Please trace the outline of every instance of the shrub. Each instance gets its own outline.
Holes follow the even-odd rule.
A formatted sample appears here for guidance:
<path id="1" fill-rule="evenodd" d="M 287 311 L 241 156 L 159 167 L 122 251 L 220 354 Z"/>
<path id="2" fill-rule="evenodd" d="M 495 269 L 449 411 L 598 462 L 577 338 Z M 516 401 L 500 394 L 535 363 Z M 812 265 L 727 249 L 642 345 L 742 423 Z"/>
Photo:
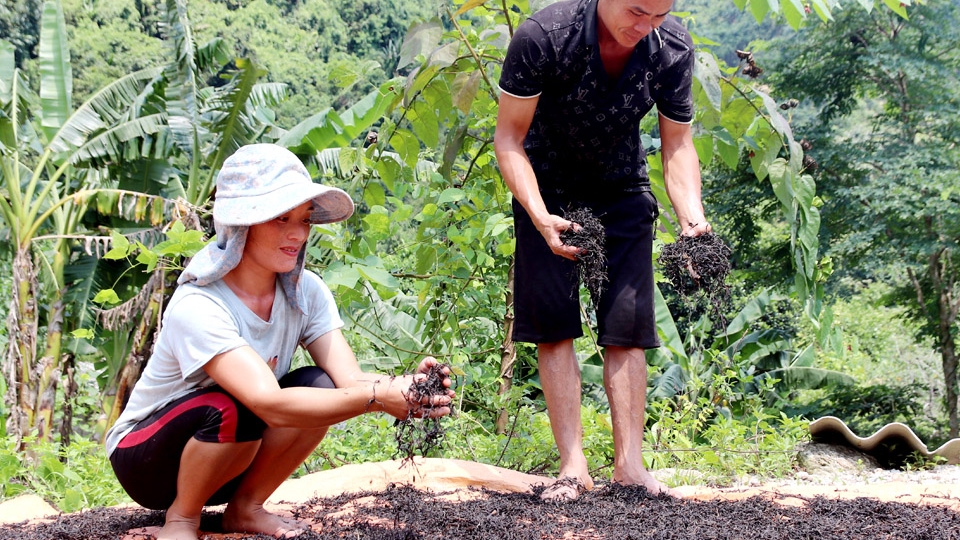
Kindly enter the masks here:
<path id="1" fill-rule="evenodd" d="M 26 493 L 34 493 L 65 513 L 102 506 L 110 506 L 131 501 L 116 479 L 102 445 L 87 441 L 79 441 L 62 448 L 58 443 L 27 441 L 30 452 L 16 451 L 12 438 L 6 438 L 0 455 L 0 501 Z"/>

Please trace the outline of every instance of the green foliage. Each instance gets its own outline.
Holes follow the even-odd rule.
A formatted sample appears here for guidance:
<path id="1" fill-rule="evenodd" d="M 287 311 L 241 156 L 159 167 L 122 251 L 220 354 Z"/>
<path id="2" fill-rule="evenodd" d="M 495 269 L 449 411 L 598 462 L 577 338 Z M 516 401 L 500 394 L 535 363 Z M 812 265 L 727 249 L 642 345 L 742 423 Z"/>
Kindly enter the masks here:
<path id="1" fill-rule="evenodd" d="M 648 467 L 652 469 L 672 468 L 697 471 L 710 483 L 728 483 L 736 477 L 749 474 L 777 477 L 789 474 L 794 464 L 796 445 L 807 438 L 806 422 L 792 419 L 761 407 L 760 400 L 755 400 L 750 415 L 740 421 L 709 412 L 717 409 L 708 402 L 692 403 L 681 399 L 678 403 L 662 400 L 654 404 L 644 444 Z M 507 433 L 499 434 L 490 431 L 482 416 L 467 411 L 442 420 L 445 431 L 442 447 L 436 457 L 465 460 L 498 466 L 533 474 L 556 475 L 559 460 L 547 414 L 537 403 L 529 402 L 512 411 Z M 397 459 L 394 420 L 383 415 L 363 415 L 331 428 L 323 443 L 301 469 L 303 473 L 325 470 L 349 464 Z M 612 433 L 608 412 L 588 399 L 582 408 L 584 447 L 591 473 L 601 478 L 613 463 Z M 691 480 L 679 475 L 671 483 L 685 483 Z"/>
<path id="2" fill-rule="evenodd" d="M 544 412 L 525 407 L 517 411 L 521 419 L 515 423 L 516 430 L 504 435 L 498 435 L 488 430 L 483 419 L 469 412 L 460 412 L 454 417 L 442 421 L 445 433 L 441 448 L 435 457 L 466 460 L 495 465 L 526 472 L 548 474 L 555 471 L 558 458 L 547 418 Z M 306 470 L 328 469 L 346 464 L 399 459 L 393 419 L 380 415 L 363 415 L 331 429 L 327 437 L 305 466 Z M 589 420 L 589 409 L 584 409 L 585 417 Z"/>
<path id="3" fill-rule="evenodd" d="M 33 493 L 47 501 L 61 511 L 67 513 L 100 506 L 108 506 L 130 501 L 116 479 L 101 445 L 86 441 L 77 441 L 66 447 L 51 443 L 33 441 L 30 452 L 17 451 L 11 439 L 5 439 L 4 446 L 0 451 L 0 501 L 25 493 Z"/>
<path id="4" fill-rule="evenodd" d="M 756 288 L 770 287 L 785 290 L 789 287 L 795 273 L 790 262 L 791 252 L 790 224 L 785 220 L 770 183 L 758 182 L 749 160 L 749 153 L 744 153 L 737 168 L 732 169 L 716 164 L 705 171 L 703 195 L 705 209 L 715 231 L 730 245 L 732 253 L 731 264 L 734 270 L 729 281 L 734 288 L 733 294 L 735 298 L 747 294 Z M 671 310 L 679 303 L 671 299 Z"/>
<path id="5" fill-rule="evenodd" d="M 781 295 L 765 290 L 750 298 L 726 325 L 716 329 L 708 313 L 690 323 L 687 335 L 681 338 L 675 325 L 657 324 L 663 340 L 668 344 L 684 344 L 668 346 L 673 355 L 656 350 L 647 356 L 653 369 L 651 398 L 666 398 L 685 394 L 693 401 L 705 396 L 711 402 L 728 401 L 734 416 L 741 418 L 745 413 L 741 402 L 762 393 L 765 385 L 775 388 L 783 395 L 798 389 L 820 388 L 851 384 L 854 379 L 840 372 L 814 366 L 815 356 L 811 345 L 797 346 L 794 338 L 777 318 L 774 308 L 783 305 Z M 665 311 L 662 298 L 658 298 L 658 310 Z M 721 382 L 730 380 L 736 384 L 728 388 Z M 778 394 L 767 393 L 772 398 Z"/>
<path id="6" fill-rule="evenodd" d="M 831 250 L 836 252 L 839 272 L 882 275 L 878 265 L 902 261 L 904 252 L 913 254 L 905 263 L 916 264 L 937 245 L 935 235 L 949 236 L 956 225 L 956 171 L 958 155 L 954 144 L 958 137 L 956 114 L 960 101 L 955 78 L 960 61 L 954 29 L 960 17 L 956 4 L 942 1 L 936 5 L 915 8 L 909 22 L 888 18 L 884 13 L 852 11 L 838 18 L 833 26 L 814 26 L 795 37 L 805 44 L 777 47 L 786 54 L 774 71 L 773 84 L 799 99 L 809 99 L 816 107 L 820 117 L 799 128 L 816 136 L 810 140 L 822 172 L 832 180 L 823 184 L 822 197 L 833 210 L 824 224 L 833 239 Z M 915 233 L 929 229 L 921 225 L 932 218 L 936 226 L 933 236 Z M 819 43 L 815 54 L 807 44 Z"/>
<path id="7" fill-rule="evenodd" d="M 186 230 L 182 221 L 174 221 L 165 233 L 166 239 L 152 246 L 148 246 L 139 241 L 131 242 L 123 235 L 115 231 L 111 235 L 112 248 L 102 257 L 108 260 L 128 260 L 127 272 L 141 270 L 146 273 L 153 273 L 159 265 L 164 270 L 182 270 L 184 262 L 202 249 L 208 241 L 203 239 L 204 233 L 198 230 Z M 108 305 L 120 303 L 120 298 L 114 288 L 99 289 L 92 301 Z"/>
<path id="8" fill-rule="evenodd" d="M 400 46 L 411 22 L 427 20 L 437 15 L 438 3 L 434 0 L 423 2 L 411 2 L 403 0 L 361 0 L 338 5 L 337 10 L 345 29 L 345 41 L 339 43 L 348 52 L 355 56 L 379 61 L 387 73 L 392 73 L 397 61 Z"/>
<path id="9" fill-rule="evenodd" d="M 70 445 L 75 441 L 101 441 L 104 428 L 103 408 L 98 383 L 98 371 L 92 363 L 84 361 L 75 361 L 72 366 L 74 391 L 67 391 L 66 384 L 59 385 L 55 402 L 62 404 L 54 414 L 54 426 L 65 426 L 67 422 L 66 416 L 70 415 L 69 424 L 72 428 L 68 434 Z M 61 445 L 67 446 L 63 437 L 63 433 L 67 429 L 61 429 L 61 433 L 58 439 Z M 83 332 L 83 330 L 78 330 L 74 332 Z"/>
<path id="10" fill-rule="evenodd" d="M 0 36 L 15 46 L 17 66 L 22 67 L 25 60 L 36 55 L 35 48 L 38 41 L 42 0 L 0 0 Z"/>
<path id="11" fill-rule="evenodd" d="M 917 325 L 906 318 L 906 308 L 902 305 L 886 305 L 886 299 L 891 290 L 890 286 L 880 282 L 866 283 L 852 283 L 848 280 L 842 280 L 837 287 L 847 292 L 831 302 L 834 326 L 843 333 L 843 339 L 841 346 L 818 350 L 818 365 L 847 373 L 863 384 L 877 384 L 906 385 L 917 383 L 933 388 L 943 386 L 942 374 L 938 369 L 938 361 L 927 340 L 916 341 Z M 812 329 L 801 324 L 798 330 L 798 340 L 808 343 Z"/>
<path id="12" fill-rule="evenodd" d="M 83 233 L 81 221 L 97 178 L 90 170 L 75 163 L 92 133 L 105 129 L 106 111 L 129 105 L 130 93 L 105 91 L 73 109 L 71 68 L 63 14 L 57 2 L 46 2 L 43 9 L 39 59 L 39 91 L 33 92 L 21 71 L 15 67 L 9 44 L 0 47 L 4 52 L 0 56 L 0 102 L 4 110 L 0 117 L 0 160 L 6 197 L 0 200 L 0 215 L 9 230 L 3 245 L 13 253 L 13 286 L 9 309 L 8 339 L 17 346 L 7 349 L 5 360 L 12 378 L 7 383 L 6 402 L 12 405 L 7 417 L 9 434 L 18 440 L 27 433 L 36 432 L 41 440 L 51 440 L 53 401 L 65 352 L 64 333 L 72 330 L 72 320 L 64 321 L 65 278 L 71 258 L 71 237 Z M 135 88 L 138 83 L 132 78 L 118 82 L 117 88 Z M 86 298 L 74 307 L 81 314 L 85 312 Z M 37 368 L 37 360 L 45 365 Z"/>
<path id="13" fill-rule="evenodd" d="M 778 47 L 784 56 L 773 82 L 779 88 L 815 105 L 820 116 L 809 129 L 816 137 L 809 146 L 823 153 L 818 156 L 820 175 L 830 179 L 821 195 L 833 211 L 824 224 L 831 233 L 831 254 L 841 275 L 887 281 L 895 288 L 887 303 L 907 307 L 909 316 L 919 323 L 920 334 L 940 350 L 952 434 L 960 432 L 957 406 L 957 314 L 960 303 L 956 297 L 960 252 L 956 239 L 960 233 L 960 180 L 955 172 L 960 168 L 960 126 L 956 119 L 960 109 L 958 37 L 955 30 L 960 22 L 960 7 L 954 2 L 933 2 L 904 8 L 909 12 L 909 19 L 882 12 L 848 12 L 838 16 L 835 25 L 812 27 L 796 36 L 802 45 Z"/>
<path id="14" fill-rule="evenodd" d="M 552 473 L 557 461 L 548 419 L 540 405 L 531 350 L 520 347 L 509 392 L 501 389 L 510 258 L 513 252 L 508 191 L 500 182 L 492 147 L 499 69 L 510 33 L 532 9 L 528 1 L 466 2 L 427 21 L 435 7 L 401 1 L 355 3 L 191 0 L 189 20 L 185 1 L 140 2 L 68 0 L 72 39 L 83 45 L 75 59 L 78 90 L 92 91 L 116 73 L 132 73 L 90 99 L 104 107 L 81 107 L 78 125 L 64 132 L 50 152 L 78 151 L 56 175 L 89 167 L 92 180 L 111 182 L 145 193 L 187 196 L 197 208 L 208 202 L 216 169 L 236 146 L 256 140 L 275 140 L 295 150 L 328 183 L 345 187 L 358 203 L 358 212 L 346 223 L 318 228 L 309 245 L 310 265 L 322 274 L 339 299 L 348 338 L 367 367 L 406 372 L 424 353 L 437 356 L 463 371 L 458 417 L 449 419 L 446 455 L 533 472 Z M 698 52 L 696 146 L 703 164 L 733 170 L 747 210 L 736 217 L 764 246 L 744 259 L 775 256 L 781 271 L 764 274 L 757 267 L 747 281 L 779 288 L 793 280 L 793 301 L 804 305 L 812 336 L 802 343 L 765 318 L 776 292 L 751 294 L 729 326 L 691 315 L 691 330 L 682 336 L 662 301 L 657 314 L 666 347 L 651 354 L 653 388 L 646 445 L 651 466 L 705 470 L 719 480 L 747 472 L 781 474 L 790 469 L 793 445 L 802 438 L 804 424 L 770 411 L 789 393 L 834 376 L 813 365 L 812 341 L 828 346 L 832 335 L 822 290 L 831 262 L 820 258 L 821 202 L 799 141 L 769 86 L 745 78 L 742 64 L 728 67 L 707 49 Z M 0 46 L 1 141 L 9 148 L 18 136 L 36 149 L 70 111 L 70 75 L 64 38 L 52 32 L 43 68 L 32 67 L 55 92 L 32 96 L 13 66 L 14 46 Z M 366 415 L 334 428 L 307 470 L 392 457 L 394 445 L 388 417 Z M 155 247 L 127 228 L 137 220 L 124 216 L 110 256 L 136 257 L 148 269 L 168 256 L 186 256 L 201 243 L 195 231 L 173 230 L 180 237 Z M 945 166 L 953 154 L 938 158 L 931 143 L 905 176 L 905 186 L 917 186 L 932 163 L 940 191 L 922 190 L 900 217 L 908 217 L 935 194 L 939 213 L 948 213 L 956 192 Z M 583 408 L 584 438 L 592 471 L 608 467 L 613 457 L 605 404 L 588 397 Z M 811 23 L 798 2 L 732 2 L 757 20 L 784 20 L 795 29 Z M 36 479 L 19 469 L 9 474 L 13 485 L 67 486 L 62 479 L 85 476 L 49 463 Z M 42 177 L 46 156 L 24 163 L 5 161 L 4 179 Z M 130 332 L 120 329 L 100 343 L 98 354 L 123 358 L 130 350 Z M 653 132 L 650 171 L 657 198 L 668 208 Z M 125 265 L 102 281 L 117 284 L 117 274 L 132 278 L 114 295 L 118 301 L 143 287 Z M 949 142 L 956 115 L 945 115 L 922 141 Z M 663 212 L 658 241 L 672 241 L 677 232 L 668 212 Z M 813 1 L 810 12 L 826 21 L 839 2 Z M 18 112 L 39 107 L 46 115 L 36 127 L 20 120 Z M 886 17 L 903 10 L 899 3 L 881 11 L 865 0 L 866 12 Z M 509 414 L 506 432 L 496 435 L 493 420 L 501 410 Z M 594 385 L 599 366 L 584 359 L 584 380 Z M 123 364 L 103 363 L 104 379 L 117 376 Z M 88 302 L 96 288 L 88 278 L 78 292 Z M 93 484 L 113 474 L 89 467 Z M 358 61 L 353 53 L 379 50 L 383 55 Z M 409 17 L 421 20 L 398 43 Z M 154 62 L 153 46 L 166 46 L 167 56 Z M 62 185 L 71 188 L 88 177 L 78 174 Z M 84 504 L 74 493 L 64 505 Z M 125 40 L 138 34 L 146 36 L 134 45 Z M 2 470 L 9 470 L 12 458 L 2 457 Z M 892 230 L 909 230 L 906 219 Z M 389 79 L 395 67 L 404 77 Z"/>
<path id="15" fill-rule="evenodd" d="M 304 2 L 274 2 L 262 0 L 247 2 L 226 2 L 210 0 L 191 0 L 190 9 L 197 42 L 204 43 L 220 38 L 228 49 L 269 69 L 269 80 L 286 84 L 292 95 L 275 110 L 278 120 L 285 125 L 295 124 L 325 106 L 342 107 L 354 101 L 392 73 L 403 36 L 412 21 L 424 19 L 436 14 L 436 6 L 429 2 L 412 3 L 400 0 L 340 3 L 327 0 Z M 63 0 L 75 55 L 76 92 L 82 99 L 124 74 L 164 64 L 162 45 L 162 2 L 153 1 L 101 0 L 92 3 L 81 0 Z M 24 40 L 33 36 L 26 24 L 20 29 Z M 18 6 L 7 14 L 12 22 L 22 10 Z M 344 68 L 351 73 L 350 82 L 343 78 Z M 0 7 L 0 30 L 5 19 Z M 21 47 L 18 43 L 18 62 L 22 61 Z"/>
<path id="16" fill-rule="evenodd" d="M 158 36 L 145 35 L 141 14 L 129 0 L 99 0 L 93 4 L 79 0 L 62 0 L 73 54 L 72 66 L 74 70 L 75 92 L 80 99 L 84 99 L 104 87 L 127 74 L 160 65 L 162 57 L 162 43 Z"/>
<path id="17" fill-rule="evenodd" d="M 745 393 L 738 390 L 746 383 L 734 371 L 727 371 L 707 380 L 697 379 L 691 382 L 692 387 L 704 390 L 687 392 L 674 399 L 661 399 L 653 401 L 648 408 L 649 417 L 646 435 L 645 454 L 651 469 L 670 468 L 697 471 L 709 483 L 726 483 L 740 475 L 753 474 L 769 477 L 783 476 L 792 471 L 796 454 L 795 446 L 808 437 L 806 421 L 793 419 L 774 408 L 767 408 L 765 403 L 776 397 L 771 380 L 766 380 L 756 392 Z M 731 415 L 732 408 L 738 411 L 736 415 Z"/>
<path id="18" fill-rule="evenodd" d="M 105 254 L 103 258 L 113 260 L 126 258 L 138 252 L 137 262 L 146 265 L 145 272 L 152 272 L 156 267 L 160 257 L 166 257 L 170 259 L 166 268 L 179 268 L 175 264 L 184 259 L 191 257 L 203 248 L 206 243 L 203 239 L 203 231 L 187 230 L 180 220 L 174 222 L 166 232 L 167 239 L 149 249 L 140 242 L 131 243 L 122 235 L 114 231 L 111 236 L 113 248 Z"/>
<path id="19" fill-rule="evenodd" d="M 936 352 L 911 339 L 916 332 L 916 325 L 904 316 L 904 306 L 883 306 L 883 298 L 891 288 L 881 283 L 873 283 L 868 286 L 847 284 L 843 286 L 857 293 L 835 301 L 832 305 L 835 326 L 843 330 L 844 341 L 841 347 L 821 350 L 817 365 L 847 373 L 859 381 L 856 385 L 840 388 L 796 393 L 785 408 L 788 414 L 813 419 L 827 415 L 837 416 L 846 422 L 859 436 L 869 436 L 885 423 L 897 421 L 909 425 L 931 449 L 947 440 L 945 409 L 937 394 L 943 383 L 943 374 L 938 368 Z M 801 336 L 810 329 L 800 328 Z"/>
<path id="20" fill-rule="evenodd" d="M 345 465 L 394 459 L 397 447 L 394 437 L 394 418 L 387 415 L 377 414 L 366 414 L 330 427 L 322 443 L 298 470 L 297 474 L 306 473 L 335 468 Z"/>
<path id="21" fill-rule="evenodd" d="M 691 14 L 689 27 L 696 39 L 703 41 L 715 52 L 717 56 L 729 65 L 735 65 L 739 61 L 736 55 L 736 50 L 752 50 L 753 41 L 770 39 L 793 31 L 772 18 L 767 18 L 759 23 L 749 14 L 740 9 L 732 2 L 719 2 L 712 0 L 681 0 L 675 4 L 675 9 Z"/>

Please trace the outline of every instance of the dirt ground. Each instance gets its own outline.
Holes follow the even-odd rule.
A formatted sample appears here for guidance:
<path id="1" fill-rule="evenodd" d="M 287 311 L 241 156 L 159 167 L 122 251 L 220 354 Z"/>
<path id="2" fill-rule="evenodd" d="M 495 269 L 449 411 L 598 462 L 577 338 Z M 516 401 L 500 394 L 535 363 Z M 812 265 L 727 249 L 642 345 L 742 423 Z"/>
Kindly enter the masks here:
<path id="1" fill-rule="evenodd" d="M 758 495 L 740 500 L 697 500 L 649 497 L 644 490 L 607 484 L 598 487 L 572 503 L 547 503 L 538 498 L 542 485 L 526 493 L 508 493 L 471 489 L 465 497 L 463 491 L 424 491 L 408 485 L 392 484 L 385 489 L 311 499 L 292 508 L 291 513 L 314 528 L 298 537 L 304 540 L 321 539 L 419 540 L 460 539 L 540 540 L 545 539 L 837 539 L 960 540 L 960 512 L 943 506 L 879 501 L 871 498 L 837 499 L 818 497 L 802 499 L 799 504 L 788 505 Z M 136 508 L 104 508 L 62 516 L 53 521 L 31 525 L 11 525 L 0 528 L 0 540 L 83 539 L 87 540 L 148 539 L 162 522 L 164 514 Z M 218 513 L 207 513 L 201 529 L 214 534 L 218 529 Z M 265 539 L 263 535 L 211 534 L 208 538 Z"/>
<path id="2" fill-rule="evenodd" d="M 435 540 L 440 539 L 540 540 L 545 539 L 887 539 L 960 540 L 960 465 L 951 465 L 925 470 L 899 472 L 866 468 L 857 474 L 832 472 L 802 473 L 773 482 L 750 481 L 727 487 L 688 484 L 675 488 L 682 498 L 650 497 L 641 489 L 606 484 L 601 478 L 596 488 L 573 503 L 542 502 L 538 496 L 553 479 L 469 461 L 437 458 L 413 459 L 347 465 L 331 470 L 319 471 L 285 482 L 266 503 L 269 510 L 298 518 L 312 526 L 301 539 Z M 28 496 L 0 503 L 0 540 L 80 539 L 87 540 L 151 540 L 163 521 L 163 513 L 146 510 L 134 505 L 104 508 L 62 515 L 37 496 Z M 219 522 L 221 507 L 214 507 L 204 515 L 201 538 L 208 540 L 264 539 L 264 535 L 222 534 Z"/>

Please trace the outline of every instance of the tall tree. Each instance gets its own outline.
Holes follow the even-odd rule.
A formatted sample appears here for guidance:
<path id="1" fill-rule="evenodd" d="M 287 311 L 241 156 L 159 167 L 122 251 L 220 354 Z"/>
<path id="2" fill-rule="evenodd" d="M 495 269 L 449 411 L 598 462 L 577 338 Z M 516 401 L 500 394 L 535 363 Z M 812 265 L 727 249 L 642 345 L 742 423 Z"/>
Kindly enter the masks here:
<path id="1" fill-rule="evenodd" d="M 0 0 L 0 36 L 14 46 L 16 65 L 22 68 L 24 60 L 36 56 L 35 48 L 38 41 L 42 0 Z"/>
<path id="2" fill-rule="evenodd" d="M 792 45 L 777 47 L 784 55 L 781 65 L 775 68 L 774 84 L 780 91 L 818 106 L 817 122 L 804 128 L 811 136 L 812 154 L 818 162 L 826 230 L 834 260 L 841 271 L 892 282 L 900 292 L 891 299 L 910 307 L 910 312 L 921 324 L 921 336 L 933 342 L 940 353 L 946 386 L 944 396 L 952 438 L 960 434 L 958 414 L 957 343 L 960 302 L 960 167 L 960 36 L 960 8 L 955 1 L 939 0 L 906 8 L 908 18 L 879 10 L 842 12 L 833 25 L 819 25 L 803 30 Z"/>
<path id="3" fill-rule="evenodd" d="M 129 73 L 162 65 L 163 57 L 162 43 L 158 34 L 149 35 L 146 18 L 150 15 L 143 15 L 127 0 L 98 0 L 93 3 L 83 0 L 61 0 L 67 26 L 71 48 L 71 63 L 74 79 L 74 93 L 78 100 L 84 100 L 98 90 Z M 154 10 L 158 10 L 160 6 L 153 5 Z"/>

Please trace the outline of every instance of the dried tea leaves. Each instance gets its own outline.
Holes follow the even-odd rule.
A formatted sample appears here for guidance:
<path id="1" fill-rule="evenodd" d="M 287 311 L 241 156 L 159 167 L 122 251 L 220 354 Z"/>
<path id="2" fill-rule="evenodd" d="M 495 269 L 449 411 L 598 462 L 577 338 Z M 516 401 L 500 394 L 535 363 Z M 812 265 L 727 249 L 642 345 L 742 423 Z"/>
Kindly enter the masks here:
<path id="1" fill-rule="evenodd" d="M 396 430 L 395 439 L 397 443 L 397 455 L 402 456 L 404 460 L 410 460 L 417 455 L 426 456 L 431 452 L 440 448 L 444 435 L 444 430 L 439 418 L 419 417 L 425 410 L 429 409 L 430 405 L 422 405 L 418 410 L 411 410 L 406 419 L 395 421 Z M 426 378 L 414 382 L 410 387 L 408 399 L 412 401 L 421 402 L 435 396 L 443 396 L 447 394 L 447 388 L 443 385 L 443 381 L 446 377 L 444 369 L 449 367 L 440 363 L 430 368 Z"/>
<path id="2" fill-rule="evenodd" d="M 726 290 L 725 281 L 731 270 L 730 258 L 733 251 L 714 233 L 707 233 L 699 236 L 681 236 L 675 243 L 664 245 L 658 260 L 664 274 L 679 294 L 687 296 L 701 290 L 709 296 L 722 296 Z"/>
<path id="3" fill-rule="evenodd" d="M 571 228 L 561 233 L 560 238 L 564 244 L 581 248 L 581 253 L 577 255 L 576 266 L 578 277 L 590 294 L 592 304 L 596 306 L 608 280 L 605 247 L 605 233 L 604 226 L 589 208 L 581 208 L 564 214 L 565 219 L 578 224 L 580 228 L 575 231 Z"/>

